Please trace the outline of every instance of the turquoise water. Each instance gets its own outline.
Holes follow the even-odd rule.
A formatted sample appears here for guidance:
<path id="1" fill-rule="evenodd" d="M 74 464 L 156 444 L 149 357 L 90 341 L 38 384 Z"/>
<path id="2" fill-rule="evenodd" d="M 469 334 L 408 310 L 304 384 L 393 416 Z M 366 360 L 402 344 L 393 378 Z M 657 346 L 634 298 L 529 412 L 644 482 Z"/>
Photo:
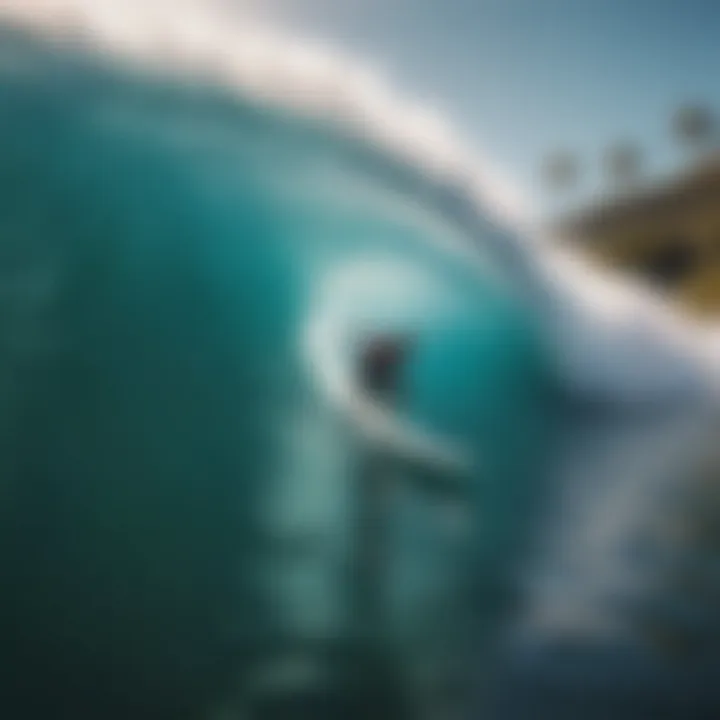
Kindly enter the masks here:
<path id="1" fill-rule="evenodd" d="M 483 238 L 470 238 L 460 221 L 438 212 L 410 188 L 399 165 L 330 131 L 208 88 L 184 87 L 131 76 L 73 56 L 48 55 L 41 45 L 11 34 L 5 39 L 21 61 L 0 71 L 0 252 L 2 256 L 0 314 L 4 444 L 3 611 L 10 682 L 28 705 L 61 702 L 78 711 L 180 717 L 221 697 L 231 677 L 236 683 L 273 642 L 341 642 L 348 629 L 347 565 L 355 549 L 352 532 L 358 470 L 363 465 L 356 440 L 312 382 L 301 348 L 302 331 L 317 308 L 316 290 L 332 273 L 354 265 L 393 269 L 389 275 L 367 273 L 350 304 L 340 288 L 322 302 L 346 306 L 344 324 L 412 332 L 416 348 L 401 378 L 403 416 L 421 429 L 470 449 L 469 490 L 460 502 L 471 532 L 460 544 L 434 525 L 443 502 L 415 491 L 412 478 L 402 485 L 409 498 L 397 513 L 398 538 L 389 550 L 395 618 L 411 618 L 409 636 L 422 636 L 437 620 L 427 612 L 438 592 L 472 595 L 476 615 L 485 608 L 476 588 L 499 588 L 512 574 L 521 540 L 531 523 L 551 417 L 551 401 L 533 315 L 492 253 L 483 259 Z M 451 247 L 477 244 L 478 264 L 471 266 Z"/>

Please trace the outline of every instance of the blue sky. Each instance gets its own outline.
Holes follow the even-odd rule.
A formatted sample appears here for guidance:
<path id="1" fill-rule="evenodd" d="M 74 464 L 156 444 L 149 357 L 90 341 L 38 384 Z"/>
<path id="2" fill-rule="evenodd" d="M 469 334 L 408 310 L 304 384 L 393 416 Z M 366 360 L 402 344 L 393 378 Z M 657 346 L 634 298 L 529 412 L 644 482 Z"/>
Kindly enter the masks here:
<path id="1" fill-rule="evenodd" d="M 381 67 L 405 92 L 439 105 L 467 138 L 498 164 L 536 205 L 548 207 L 549 197 L 541 186 L 539 170 L 543 156 L 558 147 L 576 152 L 584 165 L 584 195 L 592 191 L 598 182 L 600 157 L 605 146 L 627 139 L 643 148 L 648 175 L 669 171 L 683 159 L 669 132 L 671 112 L 679 103 L 701 101 L 720 110 L 720 0 L 263 0 L 261 12 L 275 24 L 303 35 L 326 40 Z"/>

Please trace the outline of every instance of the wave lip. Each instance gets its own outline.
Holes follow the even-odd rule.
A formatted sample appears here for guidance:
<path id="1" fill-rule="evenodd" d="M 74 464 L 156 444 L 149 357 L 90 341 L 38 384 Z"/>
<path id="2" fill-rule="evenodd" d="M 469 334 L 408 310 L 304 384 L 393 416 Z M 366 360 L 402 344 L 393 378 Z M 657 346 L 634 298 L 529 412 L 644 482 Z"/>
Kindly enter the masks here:
<path id="1" fill-rule="evenodd" d="M 496 215 L 520 220 L 522 203 L 507 183 L 481 169 L 486 164 L 471 160 L 471 153 L 441 116 L 428 106 L 402 100 L 378 73 L 332 49 L 290 37 L 222 12 L 219 8 L 187 2 L 179 6 L 163 2 L 151 2 L 143 5 L 133 0 L 121 3 L 111 0 L 4 0 L 0 5 L 0 22 L 18 26 L 62 47 L 98 54 L 150 71 L 180 79 L 221 85 L 241 94 L 330 123 L 354 137 L 368 141 L 442 184 L 462 189 L 469 198 L 489 204 Z"/>

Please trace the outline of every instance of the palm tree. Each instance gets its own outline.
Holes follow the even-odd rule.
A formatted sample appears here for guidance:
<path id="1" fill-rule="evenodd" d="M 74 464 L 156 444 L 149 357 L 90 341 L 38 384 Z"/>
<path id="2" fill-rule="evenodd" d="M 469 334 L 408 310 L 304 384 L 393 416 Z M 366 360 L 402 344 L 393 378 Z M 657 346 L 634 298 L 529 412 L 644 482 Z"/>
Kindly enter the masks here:
<path id="1" fill-rule="evenodd" d="M 563 192 L 568 191 L 576 186 L 579 180 L 579 164 L 577 158 L 573 153 L 566 151 L 557 151 L 548 155 L 543 166 L 542 173 L 546 184 L 551 190 Z"/>
<path id="2" fill-rule="evenodd" d="M 675 137 L 683 147 L 694 155 L 701 155 L 706 153 L 717 140 L 717 118 L 712 110 L 702 105 L 686 105 L 679 108 L 674 115 L 672 129 Z"/>
<path id="3" fill-rule="evenodd" d="M 604 154 L 603 163 L 606 174 L 613 183 L 622 187 L 627 187 L 636 183 L 641 175 L 643 158 L 640 150 L 634 143 L 622 142 L 609 147 Z"/>

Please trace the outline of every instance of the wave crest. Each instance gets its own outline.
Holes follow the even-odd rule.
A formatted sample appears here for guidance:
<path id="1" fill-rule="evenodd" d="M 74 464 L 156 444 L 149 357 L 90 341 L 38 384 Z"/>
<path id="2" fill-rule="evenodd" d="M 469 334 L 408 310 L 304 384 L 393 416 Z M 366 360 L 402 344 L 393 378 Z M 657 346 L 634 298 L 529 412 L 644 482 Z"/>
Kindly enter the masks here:
<path id="1" fill-rule="evenodd" d="M 21 27 L 65 49 L 94 53 L 173 78 L 220 85 L 253 99 L 288 108 L 296 113 L 329 122 L 354 137 L 370 142 L 437 182 L 461 190 L 467 198 L 482 204 L 507 221 L 519 222 L 522 215 L 522 203 L 512 188 L 496 174 L 482 171 L 489 164 L 470 159 L 472 154 L 444 119 L 429 106 L 402 100 L 379 73 L 333 49 L 282 35 L 247 19 L 239 19 L 207 4 L 152 2 L 101 0 L 6 0 L 0 4 L 0 22 Z"/>

